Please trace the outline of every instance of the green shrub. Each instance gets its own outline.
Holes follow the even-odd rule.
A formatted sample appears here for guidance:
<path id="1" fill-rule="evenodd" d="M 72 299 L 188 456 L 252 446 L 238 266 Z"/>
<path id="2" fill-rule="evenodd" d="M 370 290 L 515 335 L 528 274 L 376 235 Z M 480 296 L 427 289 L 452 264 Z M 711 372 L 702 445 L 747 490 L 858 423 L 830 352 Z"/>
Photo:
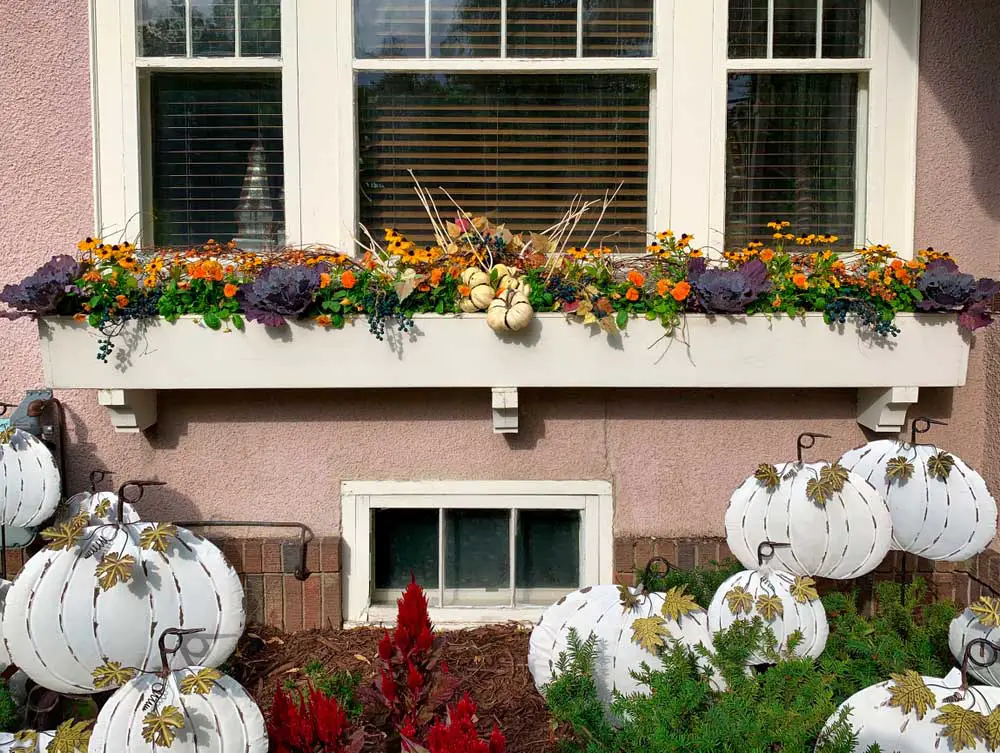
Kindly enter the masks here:
<path id="1" fill-rule="evenodd" d="M 645 569 L 636 570 L 636 582 L 641 582 L 649 592 L 663 592 L 676 586 L 686 586 L 686 590 L 700 606 L 707 608 L 714 594 L 725 580 L 744 569 L 739 562 L 730 557 L 721 563 L 713 561 L 706 567 L 695 567 L 689 570 L 672 568 L 664 574 L 650 573 L 648 577 Z"/>
<path id="2" fill-rule="evenodd" d="M 327 697 L 336 699 L 351 720 L 356 720 L 361 716 L 363 709 L 362 705 L 357 698 L 357 692 L 361 679 L 360 675 L 346 671 L 337 671 L 331 672 L 318 661 L 313 660 L 304 667 L 304 671 L 310 682 Z"/>
<path id="3" fill-rule="evenodd" d="M 9 732 L 17 731 L 21 726 L 21 719 L 17 707 L 6 682 L 0 680 L 0 731 Z"/>

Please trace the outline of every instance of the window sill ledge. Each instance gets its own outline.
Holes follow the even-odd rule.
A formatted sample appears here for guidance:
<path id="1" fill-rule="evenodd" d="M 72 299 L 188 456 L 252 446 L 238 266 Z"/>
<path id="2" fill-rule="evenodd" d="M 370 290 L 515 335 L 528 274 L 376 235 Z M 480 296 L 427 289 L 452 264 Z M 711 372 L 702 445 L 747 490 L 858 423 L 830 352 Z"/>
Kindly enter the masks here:
<path id="1" fill-rule="evenodd" d="M 98 332 L 69 318 L 42 318 L 38 325 L 46 382 L 54 389 L 97 389 L 118 431 L 139 432 L 156 422 L 155 391 L 173 389 L 493 388 L 494 428 L 499 432 L 517 431 L 517 388 L 858 388 L 860 424 L 879 432 L 900 432 L 908 405 L 916 402 L 920 387 L 957 387 L 965 384 L 971 338 L 959 328 L 956 315 L 899 314 L 900 336 L 886 339 L 858 335 L 853 325 L 830 327 L 818 313 L 800 319 L 688 315 L 673 339 L 655 322 L 632 320 L 625 331 L 613 336 L 555 314 L 539 314 L 526 331 L 499 336 L 488 329 L 482 315 L 419 315 L 410 334 L 388 329 L 385 343 L 370 335 L 366 320 L 356 320 L 341 331 L 328 331 L 309 323 L 293 323 L 277 330 L 249 324 L 244 332 L 214 332 L 195 317 L 186 317 L 173 325 L 157 319 L 127 325 L 108 364 L 96 360 Z"/>

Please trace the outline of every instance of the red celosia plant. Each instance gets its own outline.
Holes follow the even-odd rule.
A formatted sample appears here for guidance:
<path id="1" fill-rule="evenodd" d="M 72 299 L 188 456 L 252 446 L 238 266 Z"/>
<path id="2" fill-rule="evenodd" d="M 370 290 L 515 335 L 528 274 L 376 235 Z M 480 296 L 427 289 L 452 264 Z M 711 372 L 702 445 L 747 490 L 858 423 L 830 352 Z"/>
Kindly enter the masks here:
<path id="1" fill-rule="evenodd" d="M 446 664 L 441 659 L 443 644 L 440 638 L 435 638 L 428 612 L 426 595 L 416 581 L 412 579 L 398 602 L 397 624 L 394 630 L 386 632 L 378 646 L 379 681 L 373 692 L 387 711 L 386 726 L 403 740 L 423 742 L 437 712 L 452 697 L 457 683 L 448 673 Z"/>
<path id="2" fill-rule="evenodd" d="M 359 753 L 364 743 L 364 733 L 360 730 L 352 730 L 345 712 L 335 698 L 328 697 L 310 685 L 307 694 L 300 689 L 292 692 L 277 687 L 268 724 L 268 733 L 273 753 Z M 297 694 L 298 698 L 293 697 L 293 692 Z"/>
<path id="3" fill-rule="evenodd" d="M 466 694 L 458 703 L 448 709 L 446 720 L 436 722 L 430 730 L 428 736 L 428 749 L 406 741 L 406 748 L 409 753 L 505 753 L 506 747 L 505 737 L 495 725 L 488 741 L 481 740 L 475 726 L 475 718 L 476 706 Z"/>

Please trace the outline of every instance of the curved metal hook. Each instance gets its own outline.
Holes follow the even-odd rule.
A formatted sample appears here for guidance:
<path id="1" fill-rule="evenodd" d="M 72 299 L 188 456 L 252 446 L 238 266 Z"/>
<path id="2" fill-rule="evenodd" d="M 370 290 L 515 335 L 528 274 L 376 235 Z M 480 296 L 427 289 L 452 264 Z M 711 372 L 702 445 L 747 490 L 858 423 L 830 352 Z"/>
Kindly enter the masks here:
<path id="1" fill-rule="evenodd" d="M 124 514 L 124 503 L 128 502 L 133 505 L 139 502 L 143 497 L 145 487 L 152 486 L 165 486 L 166 482 L 156 481 L 141 481 L 134 480 L 127 481 L 120 486 L 117 493 L 118 498 L 117 515 L 117 523 L 122 525 Z M 126 494 L 126 488 L 135 487 L 138 489 L 138 495 L 133 499 Z"/>
<path id="2" fill-rule="evenodd" d="M 910 444 L 914 445 L 918 444 L 917 439 L 918 434 L 928 433 L 933 425 L 947 426 L 946 422 L 922 416 L 914 418 L 911 424 L 911 440 Z"/>
<path id="3" fill-rule="evenodd" d="M 797 459 L 799 464 L 803 464 L 803 450 L 812 448 L 815 444 L 817 438 L 831 438 L 831 436 L 826 434 L 820 433 L 806 432 L 799 435 L 797 439 Z M 805 441 L 806 439 L 810 440 L 807 444 Z"/>
<path id="4" fill-rule="evenodd" d="M 790 543 L 765 541 L 759 544 L 757 551 L 758 564 L 762 566 L 765 560 L 774 556 L 776 548 L 790 548 L 791 544 Z"/>
<path id="5" fill-rule="evenodd" d="M 968 680 L 967 676 L 969 663 L 979 668 L 983 668 L 996 662 L 1000 656 L 1000 644 L 994 643 L 984 638 L 978 638 L 969 642 L 966 646 L 961 667 L 962 681 L 962 690 L 968 689 Z M 978 659 L 972 655 L 972 651 L 977 646 L 981 648 L 987 647 L 991 652 L 987 654 L 988 660 Z"/>
<path id="6" fill-rule="evenodd" d="M 169 674 L 170 670 L 169 665 L 169 658 L 180 650 L 184 640 L 184 636 L 203 632 L 204 628 L 181 629 L 179 628 L 167 628 L 161 634 L 158 643 L 163 675 Z M 167 647 L 166 643 L 167 637 L 174 637 L 177 639 L 176 644 L 172 647 Z"/>
<path id="7" fill-rule="evenodd" d="M 105 470 L 94 470 L 89 474 L 89 478 L 91 486 L 91 493 L 96 493 L 98 484 L 104 481 L 107 476 L 114 475 L 114 472 Z"/>
<path id="8" fill-rule="evenodd" d="M 13 408 L 17 408 L 18 406 L 17 404 L 13 404 L 2 401 L 0 401 L 0 416 L 5 415 L 8 409 Z"/>
<path id="9" fill-rule="evenodd" d="M 644 569 L 642 579 L 644 585 L 648 583 L 651 577 L 658 576 L 662 577 L 669 573 L 675 567 L 668 560 L 661 556 L 653 556 L 647 563 Z M 656 564 L 662 564 L 665 568 L 661 571 L 653 569 Z"/>

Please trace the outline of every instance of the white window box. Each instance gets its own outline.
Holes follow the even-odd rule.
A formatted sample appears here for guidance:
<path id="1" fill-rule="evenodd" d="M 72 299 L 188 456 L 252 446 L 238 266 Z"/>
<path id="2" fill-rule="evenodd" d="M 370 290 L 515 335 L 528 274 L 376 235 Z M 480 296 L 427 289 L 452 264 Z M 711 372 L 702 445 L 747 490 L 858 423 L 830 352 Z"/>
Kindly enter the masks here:
<path id="1" fill-rule="evenodd" d="M 279 330 L 248 323 L 245 331 L 215 332 L 191 316 L 171 325 L 158 319 L 128 324 L 107 364 L 96 360 L 98 333 L 84 323 L 65 318 L 42 318 L 39 330 L 47 386 L 57 389 L 95 388 L 118 430 L 137 432 L 155 423 L 155 391 L 169 389 L 384 388 L 492 388 L 496 431 L 516 431 L 518 387 L 654 388 L 859 388 L 859 423 L 878 432 L 899 432 L 903 426 L 907 406 L 917 401 L 919 387 L 955 387 L 965 384 L 971 338 L 960 329 L 955 315 L 901 314 L 896 319 L 902 333 L 894 339 L 859 335 L 853 324 L 831 329 L 817 313 L 799 319 L 689 315 L 672 339 L 656 321 L 632 320 L 622 334 L 611 336 L 557 314 L 540 314 L 527 331 L 500 337 L 487 328 L 483 315 L 418 315 L 412 333 L 389 330 L 383 343 L 370 335 L 366 319 L 357 319 L 341 331 L 327 331 L 310 323 L 293 323 Z"/>

